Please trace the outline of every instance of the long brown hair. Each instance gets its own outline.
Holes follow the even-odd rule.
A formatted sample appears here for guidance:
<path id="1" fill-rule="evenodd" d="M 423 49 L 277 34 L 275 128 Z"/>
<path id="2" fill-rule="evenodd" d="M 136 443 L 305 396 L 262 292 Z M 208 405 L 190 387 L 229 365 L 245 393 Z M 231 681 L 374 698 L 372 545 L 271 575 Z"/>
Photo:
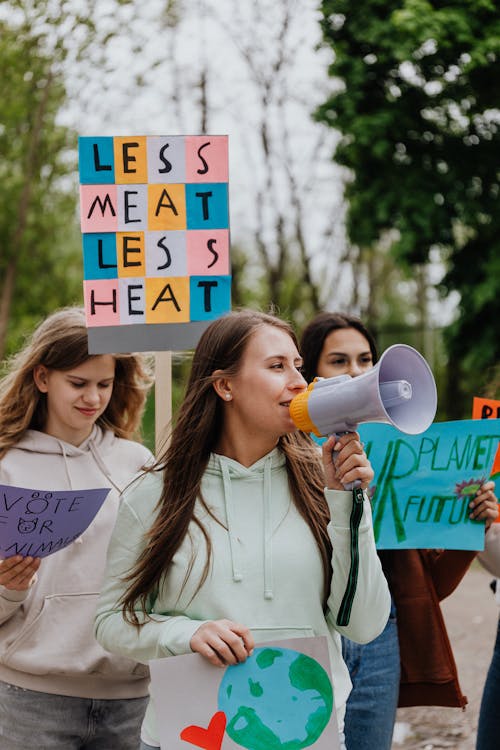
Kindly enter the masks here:
<path id="1" fill-rule="evenodd" d="M 226 315 L 213 322 L 204 332 L 195 351 L 185 397 L 180 408 L 169 446 L 152 470 L 163 471 L 163 487 L 157 507 L 157 516 L 146 536 L 146 545 L 126 579 L 129 585 L 121 601 L 125 618 L 134 625 L 140 625 L 137 608 L 147 615 L 147 605 L 160 586 L 160 582 L 187 533 L 189 525 L 192 521 L 201 529 L 207 547 L 207 559 L 198 589 L 207 577 L 211 556 L 211 542 L 205 528 L 195 514 L 195 506 L 197 499 L 208 509 L 200 493 L 201 482 L 211 453 L 218 440 L 223 424 L 223 405 L 213 386 L 221 371 L 230 378 L 237 373 L 250 338 L 262 326 L 273 326 L 285 331 L 297 345 L 294 331 L 287 323 L 272 315 L 249 310 L 241 310 Z M 319 454 L 308 437 L 301 433 L 291 433 L 280 438 L 278 445 L 285 455 L 291 493 L 298 510 L 310 527 L 321 554 L 324 572 L 324 589 L 326 597 L 331 575 L 331 545 L 326 529 L 330 514 L 323 494 L 324 478 Z"/>
<path id="2" fill-rule="evenodd" d="M 88 351 L 87 329 L 84 309 L 79 307 L 68 307 L 57 311 L 50 315 L 38 326 L 22 349 L 8 362 L 7 373 L 0 381 L 0 458 L 20 440 L 26 430 L 30 428 L 43 431 L 47 416 L 46 395 L 39 391 L 33 379 L 33 369 L 40 364 L 50 369 L 64 371 L 77 367 L 92 357 Z M 130 438 L 139 436 L 142 416 L 148 391 L 152 383 L 148 361 L 143 355 L 131 354 L 113 354 L 115 362 L 115 373 L 112 396 L 106 409 L 96 422 L 106 429 L 110 429 L 117 437 Z"/>

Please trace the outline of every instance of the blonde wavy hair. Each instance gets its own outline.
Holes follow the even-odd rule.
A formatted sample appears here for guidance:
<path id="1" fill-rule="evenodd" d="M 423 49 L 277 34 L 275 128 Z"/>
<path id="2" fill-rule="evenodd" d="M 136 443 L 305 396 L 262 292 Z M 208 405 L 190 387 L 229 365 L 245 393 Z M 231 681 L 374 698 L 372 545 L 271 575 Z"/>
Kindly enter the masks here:
<path id="1" fill-rule="evenodd" d="M 43 365 L 49 369 L 65 371 L 75 368 L 94 356 L 89 354 L 85 314 L 84 309 L 79 307 L 69 307 L 58 310 L 46 318 L 35 330 L 22 349 L 8 361 L 6 374 L 0 379 L 0 458 L 19 441 L 27 429 L 34 429 L 43 431 L 47 415 L 46 395 L 39 391 L 34 381 L 33 372 L 36 365 Z M 140 437 L 140 428 L 147 395 L 152 384 L 151 367 L 146 356 L 135 354 L 113 354 L 115 361 L 115 376 L 112 395 L 106 410 L 96 422 L 103 428 L 111 430 L 116 436 L 129 439 Z"/>

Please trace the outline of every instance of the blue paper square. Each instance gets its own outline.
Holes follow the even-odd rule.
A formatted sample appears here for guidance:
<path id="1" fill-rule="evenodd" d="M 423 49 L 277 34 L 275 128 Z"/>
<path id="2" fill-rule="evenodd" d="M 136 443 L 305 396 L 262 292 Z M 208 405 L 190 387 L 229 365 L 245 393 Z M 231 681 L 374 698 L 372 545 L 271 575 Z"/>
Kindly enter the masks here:
<path id="1" fill-rule="evenodd" d="M 117 261 L 116 238 L 115 233 L 85 233 L 82 238 L 83 252 L 84 279 L 112 279 L 118 277 Z"/>
<path id="2" fill-rule="evenodd" d="M 78 137 L 80 184 L 113 184 L 115 180 L 113 137 Z"/>
<path id="3" fill-rule="evenodd" d="M 190 317 L 191 321 L 212 320 L 231 310 L 231 276 L 192 276 L 190 279 Z"/>
<path id="4" fill-rule="evenodd" d="M 229 224 L 228 197 L 228 183 L 204 183 L 196 184 L 190 183 L 185 185 L 187 224 L 187 229 L 220 229 L 228 228 Z"/>

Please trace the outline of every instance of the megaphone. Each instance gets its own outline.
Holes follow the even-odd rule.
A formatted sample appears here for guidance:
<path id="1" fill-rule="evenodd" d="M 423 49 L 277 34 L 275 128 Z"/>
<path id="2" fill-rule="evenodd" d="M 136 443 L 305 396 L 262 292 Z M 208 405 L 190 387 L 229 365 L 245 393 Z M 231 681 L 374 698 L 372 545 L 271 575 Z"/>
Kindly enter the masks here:
<path id="1" fill-rule="evenodd" d="M 365 422 L 387 422 L 406 434 L 418 434 L 425 431 L 432 423 L 437 410 L 437 391 L 432 371 L 423 356 L 409 345 L 397 344 L 388 348 L 374 367 L 356 378 L 346 375 L 327 378 L 316 378 L 305 391 L 294 397 L 290 404 L 290 414 L 296 426 L 301 430 L 314 433 L 318 437 L 355 431 L 358 424 Z"/>

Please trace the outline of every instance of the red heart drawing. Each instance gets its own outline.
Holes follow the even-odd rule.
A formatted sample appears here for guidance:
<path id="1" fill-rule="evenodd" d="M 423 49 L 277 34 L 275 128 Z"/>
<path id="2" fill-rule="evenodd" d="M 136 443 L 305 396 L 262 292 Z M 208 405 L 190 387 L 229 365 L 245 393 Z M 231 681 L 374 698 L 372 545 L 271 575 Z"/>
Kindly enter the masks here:
<path id="1" fill-rule="evenodd" d="M 183 729 L 180 735 L 181 739 L 206 750 L 220 750 L 226 726 L 226 714 L 222 711 L 218 711 L 213 716 L 207 728 L 199 727 L 201 726 L 191 725 Z"/>

